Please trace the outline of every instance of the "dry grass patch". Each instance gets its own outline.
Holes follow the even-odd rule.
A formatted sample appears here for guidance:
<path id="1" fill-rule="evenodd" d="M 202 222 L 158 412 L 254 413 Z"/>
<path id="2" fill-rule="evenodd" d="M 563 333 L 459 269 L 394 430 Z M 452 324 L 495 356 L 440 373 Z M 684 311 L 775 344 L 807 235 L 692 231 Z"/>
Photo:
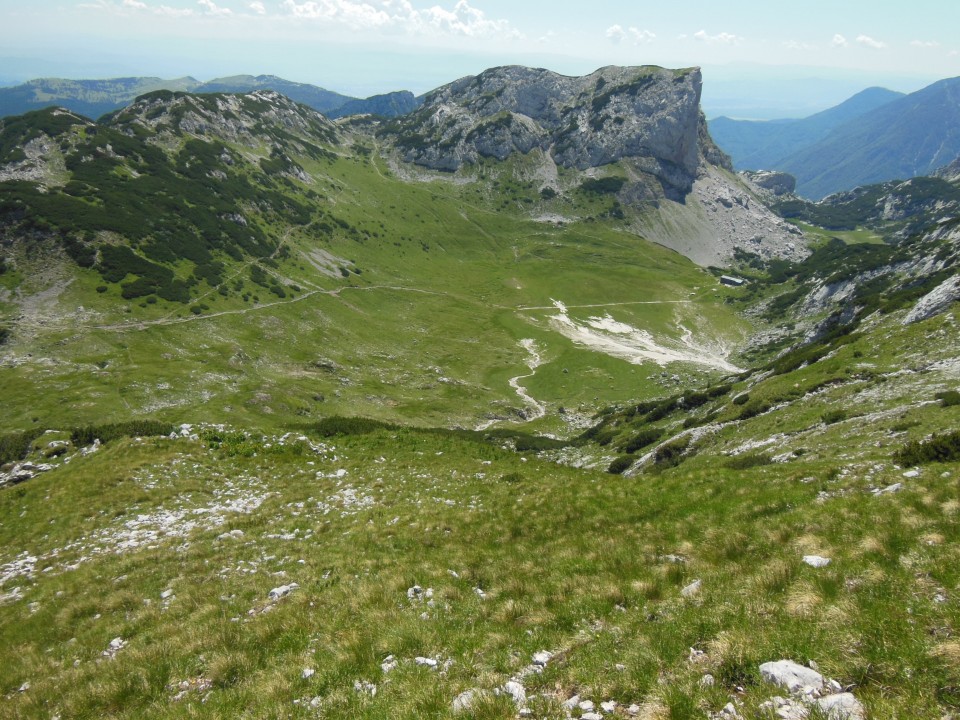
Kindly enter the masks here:
<path id="1" fill-rule="evenodd" d="M 794 584 L 787 593 L 784 605 L 786 612 L 794 617 L 807 618 L 813 618 L 823 602 L 823 598 L 820 592 L 810 583 L 805 580 Z"/>

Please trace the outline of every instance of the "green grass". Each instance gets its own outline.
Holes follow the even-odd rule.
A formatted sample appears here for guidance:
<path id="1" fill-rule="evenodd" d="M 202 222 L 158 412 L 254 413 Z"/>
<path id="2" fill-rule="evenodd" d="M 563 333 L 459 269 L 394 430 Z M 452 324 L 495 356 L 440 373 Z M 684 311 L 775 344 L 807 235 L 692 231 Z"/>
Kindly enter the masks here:
<path id="1" fill-rule="evenodd" d="M 934 599 L 957 584 L 956 481 L 925 473 L 903 494 L 877 498 L 858 490 L 860 479 L 832 474 L 828 461 L 801 459 L 784 470 L 771 466 L 699 469 L 702 454 L 650 481 L 558 466 L 483 443 L 400 428 L 309 441 L 248 435 L 242 442 L 212 430 L 221 442 L 121 439 L 12 490 L 0 491 L 0 541 L 6 562 L 26 551 L 37 557 L 36 572 L 3 583 L 3 593 L 18 585 L 22 597 L 0 608 L 0 633 L 7 712 L 20 717 L 95 715 L 156 718 L 231 714 L 312 716 L 315 711 L 294 701 L 320 697 L 328 717 L 447 716 L 453 698 L 467 688 L 496 689 L 545 648 L 563 656 L 524 683 L 543 717 L 563 717 L 558 704 L 576 692 L 589 699 L 716 711 L 738 684 L 748 709 L 777 691 L 758 680 L 758 663 L 782 657 L 816 660 L 824 672 L 850 685 L 876 717 L 908 712 L 927 718 L 950 706 L 955 657 L 949 638 L 927 630 L 957 622 L 955 605 Z M 135 548 L 118 544 L 118 538 L 136 539 L 131 529 L 154 530 L 167 513 L 189 520 Z M 249 512 L 204 510 L 253 496 L 263 501 Z M 417 655 L 453 661 L 444 674 L 415 666 Z M 831 556 L 830 567 L 815 571 L 799 561 L 806 552 Z M 416 584 L 433 590 L 433 605 L 407 599 L 407 589 Z M 301 587 L 274 604 L 266 597 L 270 589 L 294 581 Z M 483 717 L 513 717 L 511 704 L 490 702 Z M 703 593 L 691 602 L 678 592 L 697 578 Z M 115 636 L 127 642 L 112 660 L 101 656 Z M 690 646 L 707 652 L 699 666 L 687 661 Z M 354 690 L 357 680 L 378 686 L 374 697 Z M 704 671 L 719 679 L 712 689 L 696 684 Z M 182 681 L 199 689 L 172 703 Z M 387 676 L 379 665 L 390 654 L 400 661 Z M 680 565 L 663 560 L 669 552 L 686 558 Z M 833 499 L 819 502 L 816 494 L 827 487 Z"/>
<path id="2" fill-rule="evenodd" d="M 804 234 L 816 244 L 828 242 L 830 238 L 837 238 L 849 245 L 856 244 L 884 244 L 883 236 L 873 230 L 866 228 L 859 228 L 855 230 L 826 230 L 817 226 L 797 220 L 789 221 L 802 230 Z"/>
<path id="3" fill-rule="evenodd" d="M 473 427 L 491 416 L 513 419 L 524 406 L 507 381 L 528 371 L 520 339 L 534 338 L 546 361 L 523 386 L 550 409 L 544 428 L 559 431 L 564 425 L 555 412 L 561 405 L 591 412 L 614 401 L 662 392 L 660 375 L 571 343 L 548 326 L 550 311 L 552 298 L 565 301 L 578 321 L 606 312 L 661 339 L 680 339 L 679 324 L 730 345 L 746 335 L 746 323 L 707 289 L 716 282 L 708 274 L 677 255 L 619 230 L 614 222 L 575 223 L 562 228 L 531 221 L 529 207 L 492 208 L 487 184 L 411 183 L 393 179 L 381 159 L 372 157 L 304 161 L 305 168 L 319 179 L 310 189 L 322 198 L 322 207 L 353 230 L 315 231 L 311 226 L 269 231 L 283 243 L 275 261 L 226 261 L 219 288 L 201 284 L 191 307 L 154 296 L 125 302 L 117 285 L 97 293 L 103 282 L 99 271 L 59 265 L 62 282 L 74 280 L 41 308 L 44 321 L 39 327 L 13 331 L 4 348 L 24 362 L 2 370 L 10 402 L 0 427 L 68 426 L 149 415 L 172 423 L 192 420 L 189 409 L 202 401 L 208 421 L 277 428 L 292 417 L 309 419 L 334 414 L 354 414 L 433 425 Z M 50 279 L 40 270 L 47 258 L 16 257 L 22 293 L 39 293 Z M 318 271 L 310 255 L 323 251 L 361 272 L 329 276 Z M 713 374 L 694 366 L 678 369 L 692 384 L 708 380 Z M 313 366 L 318 355 L 336 361 L 334 373 Z M 286 289 L 282 300 L 270 291 L 271 282 Z M 251 279 L 250 268 L 260 268 L 261 285 Z M 52 365 L 29 361 L 29 356 L 53 359 Z M 557 202 L 596 203 L 571 197 Z M 617 305 L 650 301 L 669 304 Z"/>
<path id="4" fill-rule="evenodd" d="M 512 719 L 518 709 L 498 690 L 542 649 L 557 653 L 544 672 L 523 678 L 536 717 L 565 718 L 561 703 L 571 697 L 642 705 L 648 718 L 702 718 L 736 697 L 746 717 L 760 717 L 759 704 L 780 691 L 761 682 L 758 664 L 786 657 L 816 663 L 864 702 L 871 717 L 945 717 L 960 703 L 960 645 L 956 642 L 960 471 L 949 429 L 958 426 L 953 315 L 903 327 L 903 311 L 890 307 L 851 332 L 775 358 L 771 347 L 755 355 L 760 367 L 733 375 L 688 364 L 634 364 L 568 340 L 556 330 L 556 299 L 580 325 L 606 315 L 676 347 L 685 339 L 735 349 L 763 319 L 745 319 L 736 310 L 781 291 L 772 276 L 796 270 L 790 289 L 819 272 L 849 275 L 890 259 L 856 230 L 821 248 L 809 266 L 753 268 L 771 280 L 738 290 L 718 289 L 714 275 L 625 231 L 608 194 L 581 191 L 579 174 L 561 170 L 555 197 L 540 195 L 534 156 L 481 164 L 451 180 L 401 181 L 377 152 L 308 150 L 266 161 L 272 172 L 298 162 L 314 182 L 277 181 L 276 191 L 291 200 L 310 198 L 312 220 L 250 215 L 277 250 L 269 257 L 219 255 L 194 285 L 189 306 L 154 295 L 124 299 L 122 286 L 66 259 L 56 238 L 15 245 L 4 262 L 2 316 L 3 460 L 51 464 L 54 468 L 0 493 L 0 715 L 14 717 L 448 717 L 453 699 L 468 688 L 485 692 L 470 716 Z M 522 422 L 530 407 L 509 384 L 513 380 L 546 410 L 542 419 Z M 815 570 L 801 562 L 804 554 L 828 555 L 832 564 Z M 571 218 L 561 226 L 532 220 L 546 211 Z M 275 602 L 269 590 L 295 581 L 300 587 Z M 182 279 L 195 269 L 186 261 L 169 266 Z M 437 659 L 437 671 L 416 665 L 417 656 Z M 227 149 L 267 157 L 267 147 Z M 398 666 L 387 674 L 380 666 L 392 654 Z M 699 579 L 699 595 L 680 594 Z"/>

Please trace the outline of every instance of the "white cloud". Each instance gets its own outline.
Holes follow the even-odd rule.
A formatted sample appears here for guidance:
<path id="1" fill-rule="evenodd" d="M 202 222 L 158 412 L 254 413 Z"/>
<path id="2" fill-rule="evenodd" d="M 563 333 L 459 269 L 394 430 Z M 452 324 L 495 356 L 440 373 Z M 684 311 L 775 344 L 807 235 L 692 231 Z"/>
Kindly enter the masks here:
<path id="1" fill-rule="evenodd" d="M 715 35 L 708 35 L 705 30 L 701 30 L 693 34 L 693 37 L 697 40 L 703 42 L 722 44 L 737 44 L 743 39 L 731 33 L 722 32 Z"/>
<path id="2" fill-rule="evenodd" d="M 504 35 L 515 37 L 522 37 L 519 32 L 511 28 L 509 22 L 505 20 L 493 20 L 487 19 L 484 12 L 470 6 L 467 0 L 459 0 L 456 4 L 453 11 L 447 11 L 438 6 L 434 6 L 426 10 L 414 11 L 422 18 L 426 18 L 429 25 L 433 28 L 445 33 L 469 36 L 481 36 Z M 404 2 L 405 6 L 410 7 L 409 2 Z"/>
<path id="3" fill-rule="evenodd" d="M 914 40 L 910 42 L 911 46 L 926 48 L 938 48 L 940 45 L 940 43 L 936 41 L 928 41 Z"/>
<path id="4" fill-rule="evenodd" d="M 617 24 L 607 29 L 605 36 L 615 44 L 619 44 L 625 39 L 629 37 L 634 45 L 650 43 L 656 39 L 656 35 L 652 32 L 645 29 L 642 30 L 632 26 L 625 31 L 621 25 Z"/>
<path id="5" fill-rule="evenodd" d="M 656 39 L 656 35 L 652 32 L 645 29 L 641 30 L 634 27 L 630 27 L 629 32 L 633 38 L 635 45 L 652 42 Z"/>
<path id="6" fill-rule="evenodd" d="M 416 9 L 409 0 L 379 0 L 380 8 L 360 0 L 307 0 L 300 2 L 293 0 L 284 0 L 281 6 L 289 16 L 300 19 L 345 25 L 351 29 L 360 30 L 380 28 L 394 28 L 417 34 L 435 34 L 474 37 L 488 37 L 493 36 L 522 37 L 506 20 L 490 20 L 482 10 L 472 7 L 467 0 L 459 0 L 450 11 L 437 5 L 424 9 Z"/>
<path id="7" fill-rule="evenodd" d="M 265 15 L 267 12 L 265 7 L 262 2 L 257 1 L 249 3 L 249 8 L 257 14 L 261 15 Z"/>
<path id="8" fill-rule="evenodd" d="M 883 49 L 887 47 L 886 43 L 883 42 L 862 34 L 855 39 L 857 43 L 872 49 Z"/>
<path id="9" fill-rule="evenodd" d="M 119 4 L 111 0 L 98 0 L 94 3 L 82 3 L 77 6 L 83 9 L 91 9 L 122 14 L 125 11 L 144 12 L 166 17 L 188 17 L 198 14 L 191 8 L 177 8 L 164 5 L 154 6 L 140 0 L 122 0 Z"/>
<path id="10" fill-rule="evenodd" d="M 159 15 L 170 17 L 189 17 L 195 15 L 195 11 L 189 8 L 185 9 L 171 7 L 166 5 L 162 5 L 152 11 Z"/>
<path id="11" fill-rule="evenodd" d="M 606 30 L 605 36 L 615 44 L 620 44 L 626 36 L 624 29 L 619 24 L 615 24 Z"/>
<path id="12" fill-rule="evenodd" d="M 378 10 L 369 4 L 347 0 L 309 0 L 299 4 L 292 0 L 285 0 L 281 6 L 296 18 L 312 20 L 337 21 L 355 28 L 367 28 L 383 26 L 390 23 L 390 16 L 386 11 Z"/>
<path id="13" fill-rule="evenodd" d="M 849 43 L 845 37 L 840 34 L 835 34 L 832 39 L 831 44 L 835 47 L 847 47 Z"/>
<path id="14" fill-rule="evenodd" d="M 784 41 L 783 46 L 790 50 L 813 51 L 819 49 L 817 45 L 809 43 L 794 40 Z"/>
<path id="15" fill-rule="evenodd" d="M 197 0 L 197 4 L 204 8 L 206 15 L 215 16 L 229 16 L 233 14 L 232 10 L 218 7 L 212 0 Z"/>

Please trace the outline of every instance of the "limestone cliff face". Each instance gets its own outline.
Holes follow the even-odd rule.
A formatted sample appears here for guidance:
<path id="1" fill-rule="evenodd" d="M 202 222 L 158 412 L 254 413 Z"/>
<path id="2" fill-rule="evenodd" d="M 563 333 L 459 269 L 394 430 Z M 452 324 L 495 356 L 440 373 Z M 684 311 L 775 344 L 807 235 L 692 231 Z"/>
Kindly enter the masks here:
<path id="1" fill-rule="evenodd" d="M 453 171 L 486 157 L 503 160 L 515 152 L 526 153 L 537 148 L 549 153 L 557 165 L 580 170 L 606 165 L 625 158 L 633 160 L 637 169 L 658 178 L 668 196 L 688 194 L 703 162 L 729 167 L 729 160 L 711 143 L 700 109 L 701 75 L 698 68 L 672 70 L 655 67 L 606 67 L 584 77 L 568 77 L 543 69 L 510 66 L 494 68 L 479 75 L 464 78 L 427 94 L 421 109 L 387 126 L 386 133 L 391 135 L 404 160 L 434 169 Z"/>

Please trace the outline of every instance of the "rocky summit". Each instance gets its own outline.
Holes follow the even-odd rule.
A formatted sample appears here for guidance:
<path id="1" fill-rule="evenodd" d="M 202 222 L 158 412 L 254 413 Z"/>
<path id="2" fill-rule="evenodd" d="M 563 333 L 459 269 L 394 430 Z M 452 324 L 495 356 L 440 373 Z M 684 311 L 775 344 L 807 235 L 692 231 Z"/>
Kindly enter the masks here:
<path id="1" fill-rule="evenodd" d="M 701 148 L 704 120 L 699 108 L 702 80 L 699 68 L 672 70 L 655 67 L 605 67 L 583 77 L 568 77 L 547 70 L 510 66 L 491 69 L 477 76 L 466 77 L 428 94 L 421 109 L 397 122 L 393 128 L 405 160 L 435 169 L 455 170 L 484 158 L 503 160 L 515 153 L 526 153 L 536 148 L 547 151 L 559 166 L 581 170 L 602 166 L 627 158 L 636 162 L 638 170 L 659 180 L 667 197 L 680 197 L 689 192 L 705 154 L 713 162 L 729 167 L 727 159 L 711 143 Z"/>

